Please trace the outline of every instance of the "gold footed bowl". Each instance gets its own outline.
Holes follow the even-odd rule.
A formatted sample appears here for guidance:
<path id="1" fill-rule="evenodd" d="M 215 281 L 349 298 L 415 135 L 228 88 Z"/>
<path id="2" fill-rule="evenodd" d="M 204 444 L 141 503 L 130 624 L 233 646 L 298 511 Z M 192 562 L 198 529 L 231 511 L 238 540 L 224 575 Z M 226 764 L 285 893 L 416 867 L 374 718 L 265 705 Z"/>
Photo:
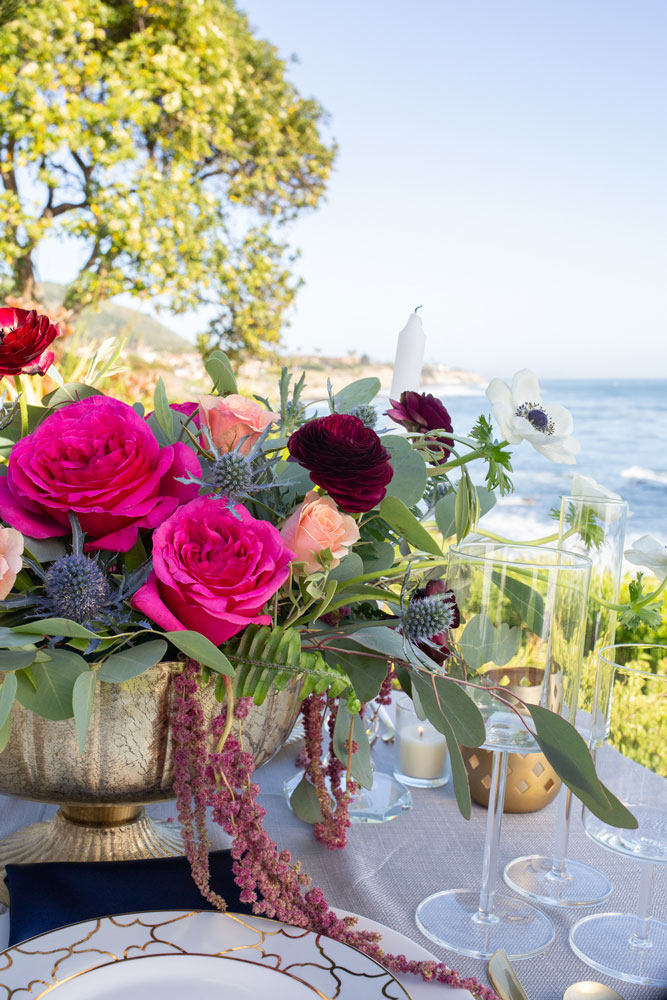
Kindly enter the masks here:
<path id="1" fill-rule="evenodd" d="M 174 798 L 171 723 L 174 700 L 173 676 L 179 664 L 162 662 L 135 678 L 120 684 L 98 683 L 85 750 L 80 755 L 74 720 L 48 721 L 15 703 L 12 710 L 12 730 L 8 745 L 0 756 L 0 793 L 34 801 L 59 804 L 60 808 L 52 819 L 20 829 L 0 842 L 0 868 L 12 862 L 127 860 L 183 854 L 181 833 L 177 823 L 153 819 L 146 814 L 145 804 Z M 266 762 L 280 749 L 290 733 L 298 715 L 301 678 L 295 677 L 281 693 L 271 688 L 263 706 L 253 706 L 243 724 L 243 745 L 253 753 L 257 768 Z M 207 722 L 220 711 L 212 683 L 199 692 Z M 0 899 L 6 900 L 6 888 L 0 880 Z"/>

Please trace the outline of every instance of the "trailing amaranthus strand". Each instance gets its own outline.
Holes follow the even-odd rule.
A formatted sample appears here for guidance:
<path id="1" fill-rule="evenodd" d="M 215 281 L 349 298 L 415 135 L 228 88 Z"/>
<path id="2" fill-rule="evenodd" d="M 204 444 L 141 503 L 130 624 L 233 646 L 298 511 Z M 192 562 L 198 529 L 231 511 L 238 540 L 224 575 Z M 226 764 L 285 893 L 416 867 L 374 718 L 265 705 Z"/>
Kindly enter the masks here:
<path id="1" fill-rule="evenodd" d="M 174 786 L 178 796 L 179 817 L 184 824 L 184 838 L 195 881 L 205 897 L 218 909 L 226 910 L 226 902 L 210 890 L 208 864 L 202 853 L 203 838 L 196 844 L 193 826 L 193 814 L 198 828 L 205 819 L 205 798 L 211 807 L 214 821 L 233 838 L 233 871 L 240 890 L 240 901 L 252 905 L 253 912 L 322 934 L 356 948 L 395 974 L 412 973 L 423 979 L 468 989 L 477 1000 L 498 1000 L 495 993 L 472 978 L 465 978 L 443 963 L 432 961 L 413 961 L 386 953 L 380 946 L 380 934 L 356 929 L 356 917 L 340 918 L 330 909 L 321 889 L 311 887 L 311 880 L 292 859 L 289 851 L 281 851 L 262 827 L 266 812 L 257 801 L 259 786 L 252 781 L 254 762 L 252 755 L 244 751 L 240 740 L 232 730 L 219 751 L 208 752 L 201 711 L 197 698 L 196 669 L 190 661 L 176 683 L 177 699 L 174 722 L 175 777 Z M 211 734 L 217 742 L 225 729 L 227 707 L 211 724 Z M 234 706 L 234 717 L 241 722 L 248 712 L 251 699 L 242 699 Z M 191 799 L 195 795 L 194 813 Z"/>

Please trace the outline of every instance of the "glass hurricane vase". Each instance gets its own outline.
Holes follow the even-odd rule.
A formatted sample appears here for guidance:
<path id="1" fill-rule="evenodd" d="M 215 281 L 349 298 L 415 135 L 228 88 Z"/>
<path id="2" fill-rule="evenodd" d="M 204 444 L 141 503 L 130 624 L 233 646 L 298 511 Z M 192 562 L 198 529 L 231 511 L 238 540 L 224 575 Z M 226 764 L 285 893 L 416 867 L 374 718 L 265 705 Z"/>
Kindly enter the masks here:
<path id="1" fill-rule="evenodd" d="M 599 602 L 598 597 L 610 603 L 618 603 L 628 505 L 622 499 L 564 496 L 561 503 L 558 547 L 588 556 L 592 563 L 590 593 L 587 612 L 577 727 L 584 737 L 590 736 L 590 715 L 599 649 L 614 643 L 616 627 L 616 611 Z M 504 870 L 504 880 L 514 891 L 527 898 L 545 905 L 564 907 L 588 906 L 602 902 L 611 895 L 612 887 L 608 877 L 591 866 L 567 857 L 573 805 L 571 791 L 564 785 L 559 794 L 555 840 L 552 854 L 520 857 L 510 862 Z"/>
<path id="2" fill-rule="evenodd" d="M 545 952 L 554 938 L 554 926 L 545 914 L 520 898 L 496 893 L 497 864 L 508 753 L 529 754 L 540 750 L 531 730 L 530 707 L 508 689 L 510 672 L 516 691 L 517 669 L 525 671 L 525 687 L 539 687 L 539 705 L 573 722 L 576 712 L 590 568 L 588 557 L 543 546 L 511 545 L 468 541 L 449 549 L 448 586 L 454 591 L 461 615 L 461 626 L 452 633 L 459 660 L 456 669 L 472 684 L 467 690 L 480 709 L 487 729 L 484 748 L 494 752 L 482 869 L 481 889 L 448 889 L 431 895 L 419 904 L 416 914 L 417 924 L 427 937 L 453 952 L 487 959 L 501 947 L 512 958 L 523 958 Z M 503 666 L 508 672 L 508 681 L 503 677 Z"/>

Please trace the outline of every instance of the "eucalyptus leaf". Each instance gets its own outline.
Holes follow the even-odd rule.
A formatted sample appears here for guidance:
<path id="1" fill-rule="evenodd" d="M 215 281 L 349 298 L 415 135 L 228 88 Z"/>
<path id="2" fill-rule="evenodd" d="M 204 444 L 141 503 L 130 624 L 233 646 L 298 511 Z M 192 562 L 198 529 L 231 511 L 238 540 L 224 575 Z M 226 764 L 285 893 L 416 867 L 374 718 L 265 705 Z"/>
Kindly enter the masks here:
<path id="1" fill-rule="evenodd" d="M 528 708 L 535 724 L 536 738 L 540 748 L 563 781 L 593 814 L 603 821 L 613 826 L 628 829 L 636 829 L 638 825 L 636 818 L 629 811 L 598 779 L 593 761 L 586 743 L 576 729 L 559 715 L 539 706 L 528 704 Z"/>
<path id="2" fill-rule="evenodd" d="M 236 394 L 238 391 L 237 382 L 232 368 L 228 358 L 222 351 L 216 350 L 208 357 L 205 363 L 206 370 L 213 383 L 214 391 L 219 395 L 224 396 L 230 394 Z"/>
<path id="3" fill-rule="evenodd" d="M 477 486 L 476 489 L 480 511 L 480 519 L 496 505 L 497 499 L 495 492 L 486 488 L 486 487 Z"/>
<path id="4" fill-rule="evenodd" d="M 440 732 L 447 736 L 448 727 L 452 729 L 457 742 L 465 746 L 476 747 L 481 745 L 486 737 L 485 725 L 479 709 L 475 703 L 456 682 L 444 676 L 426 675 L 420 673 L 413 675 L 413 690 L 417 690 L 422 707 L 432 725 Z"/>
<path id="5" fill-rule="evenodd" d="M 34 661 L 36 653 L 35 649 L 31 650 L 12 650 L 10 651 L 0 650 L 0 671 L 13 671 L 22 669 L 28 666 Z"/>
<path id="6" fill-rule="evenodd" d="M 84 752 L 94 700 L 96 684 L 96 672 L 90 671 L 80 673 L 75 681 L 72 694 L 72 703 L 80 754 Z"/>
<path id="7" fill-rule="evenodd" d="M 333 737 L 333 743 L 334 751 L 340 762 L 346 767 L 348 762 L 348 752 L 347 747 L 351 722 L 353 721 L 353 730 L 352 739 L 357 745 L 357 751 L 352 755 L 351 766 L 352 777 L 365 788 L 370 789 L 373 783 L 373 773 L 370 758 L 370 747 L 363 720 L 360 715 L 352 716 L 343 704 L 339 702 Z"/>
<path id="8" fill-rule="evenodd" d="M 526 584 L 506 574 L 502 576 L 495 570 L 492 574 L 493 580 L 509 599 L 528 629 L 540 637 L 544 629 L 544 601 L 540 593 Z"/>
<path id="9" fill-rule="evenodd" d="M 234 677 L 234 668 L 225 655 L 209 640 L 198 632 L 188 630 L 164 632 L 164 637 L 187 656 L 204 666 L 208 667 L 216 672 L 230 677 Z"/>
<path id="10" fill-rule="evenodd" d="M 451 537 L 456 532 L 456 517 L 455 512 L 456 498 L 456 494 L 452 492 L 441 498 L 435 505 L 434 513 L 436 522 L 439 529 L 445 539 Z"/>
<path id="11" fill-rule="evenodd" d="M 67 546 L 64 540 L 60 538 L 38 539 L 24 536 L 24 546 L 26 553 L 33 556 L 39 563 L 52 562 L 65 555 L 68 551 Z"/>
<path id="12" fill-rule="evenodd" d="M 363 572 L 380 574 L 390 568 L 394 564 L 396 554 L 395 547 L 391 542 L 380 541 L 376 541 L 358 546 L 363 562 Z"/>
<path id="13" fill-rule="evenodd" d="M 9 715 L 0 729 L 0 753 L 2 753 L 8 744 L 11 734 L 11 715 Z"/>
<path id="14" fill-rule="evenodd" d="M 74 685 L 79 675 L 90 670 L 88 665 L 82 657 L 71 651 L 51 648 L 48 652 L 49 659 L 43 662 L 35 662 L 28 668 L 17 672 L 16 677 L 18 684 L 16 698 L 25 708 L 51 721 L 57 721 L 73 717 L 73 705 L 72 701 Z"/>
<path id="15" fill-rule="evenodd" d="M 154 640 L 135 647 L 127 647 L 117 653 L 111 655 L 104 661 L 97 672 L 98 680 L 110 683 L 119 683 L 125 681 L 141 674 L 162 660 L 167 649 L 167 642 L 163 640 Z"/>
<path id="16" fill-rule="evenodd" d="M 304 822 L 313 825 L 324 820 L 316 789 L 305 775 L 293 790 L 289 800 L 291 808 L 297 817 Z"/>
<path id="17" fill-rule="evenodd" d="M 350 552 L 329 574 L 329 580 L 334 580 L 340 583 L 359 576 L 364 573 L 364 565 L 359 555 L 355 552 Z"/>
<path id="18" fill-rule="evenodd" d="M 336 410 L 341 413 L 348 413 L 357 406 L 370 403 L 379 393 L 381 386 L 380 379 L 373 377 L 368 377 L 354 381 L 335 394 L 334 399 Z"/>
<path id="19" fill-rule="evenodd" d="M 387 495 L 398 497 L 409 507 L 418 503 L 422 498 L 427 482 L 427 474 L 426 465 L 421 455 L 412 447 L 406 438 L 398 435 L 384 435 L 382 439 L 382 445 L 390 452 L 393 471 L 393 476 L 387 487 Z"/>
<path id="20" fill-rule="evenodd" d="M 66 404 L 77 402 L 92 396 L 99 396 L 104 395 L 100 390 L 81 382 L 70 382 L 45 395 L 42 400 L 44 406 L 50 409 Z"/>
<path id="21" fill-rule="evenodd" d="M 405 661 L 405 653 L 401 636 L 393 629 L 386 626 L 364 628 L 347 636 L 359 645 L 382 654 L 389 660 Z"/>
<path id="22" fill-rule="evenodd" d="M 501 666 L 509 662 L 519 649 L 522 631 L 520 627 L 510 627 L 505 621 L 496 627 L 486 615 L 481 614 L 469 619 L 458 642 L 459 649 L 467 665 L 476 672 L 489 661 Z"/>
<path id="23" fill-rule="evenodd" d="M 326 650 L 325 655 L 326 662 L 335 669 L 342 669 L 349 678 L 356 695 L 362 703 L 367 703 L 377 696 L 387 673 L 387 662 L 383 659 L 378 659 L 368 655 L 357 643 L 348 638 L 336 638 L 336 650 Z"/>
<path id="24" fill-rule="evenodd" d="M 455 795 L 460 812 L 465 819 L 469 819 L 471 812 L 471 798 L 467 773 L 458 742 L 454 730 L 447 717 L 438 707 L 437 701 L 434 697 L 428 681 L 424 683 L 421 678 L 412 673 L 413 696 L 418 691 L 418 695 L 415 701 L 420 701 L 425 715 L 438 731 L 445 736 L 449 753 L 453 784 Z"/>
<path id="25" fill-rule="evenodd" d="M 442 556 L 442 552 L 436 541 L 398 497 L 386 496 L 380 504 L 380 516 L 407 542 L 413 547 L 436 556 Z"/>
<path id="26" fill-rule="evenodd" d="M 0 732 L 10 715 L 13 704 L 16 696 L 18 684 L 14 673 L 7 673 L 0 689 Z"/>
<path id="27" fill-rule="evenodd" d="M 36 635 L 58 637 L 67 637 L 97 639 L 96 633 L 73 621 L 62 618 L 47 618 L 14 627 L 13 632 L 19 634 Z"/>

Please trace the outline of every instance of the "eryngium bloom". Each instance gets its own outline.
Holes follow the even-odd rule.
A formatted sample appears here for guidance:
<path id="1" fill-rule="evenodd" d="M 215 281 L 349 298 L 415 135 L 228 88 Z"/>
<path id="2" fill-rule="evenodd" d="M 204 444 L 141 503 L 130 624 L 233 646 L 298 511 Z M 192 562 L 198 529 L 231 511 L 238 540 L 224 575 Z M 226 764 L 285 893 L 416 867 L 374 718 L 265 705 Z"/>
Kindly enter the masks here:
<path id="1" fill-rule="evenodd" d="M 289 438 L 288 447 L 291 456 L 309 471 L 312 482 L 326 490 L 341 509 L 349 513 L 365 512 L 377 506 L 386 494 L 386 487 L 393 475 L 389 452 L 384 448 L 378 435 L 357 417 L 350 414 L 332 414 L 307 422 Z"/>

